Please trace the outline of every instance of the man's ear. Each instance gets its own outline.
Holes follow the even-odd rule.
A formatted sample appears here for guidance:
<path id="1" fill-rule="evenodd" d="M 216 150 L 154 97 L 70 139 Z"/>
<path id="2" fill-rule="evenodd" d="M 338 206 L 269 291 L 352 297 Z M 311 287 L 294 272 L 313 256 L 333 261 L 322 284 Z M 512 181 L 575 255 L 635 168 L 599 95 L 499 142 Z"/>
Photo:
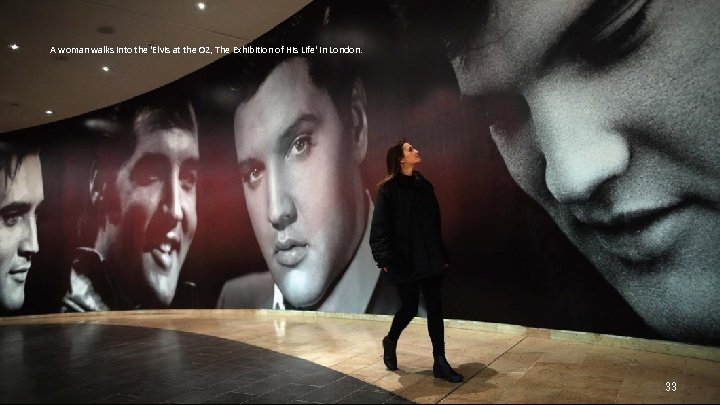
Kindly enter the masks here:
<path id="1" fill-rule="evenodd" d="M 353 141 L 355 145 L 355 159 L 358 164 L 362 163 L 366 155 L 368 139 L 367 107 L 367 100 L 364 86 L 360 78 L 356 78 L 354 82 L 351 97 L 351 132 L 353 137 Z"/>

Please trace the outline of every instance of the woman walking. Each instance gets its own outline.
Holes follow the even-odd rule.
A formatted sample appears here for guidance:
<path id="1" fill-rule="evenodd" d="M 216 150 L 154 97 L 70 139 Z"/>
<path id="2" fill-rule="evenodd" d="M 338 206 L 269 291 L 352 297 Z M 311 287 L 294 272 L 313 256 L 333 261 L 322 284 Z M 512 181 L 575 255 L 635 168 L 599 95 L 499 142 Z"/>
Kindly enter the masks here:
<path id="1" fill-rule="evenodd" d="M 445 358 L 443 315 L 442 310 L 441 283 L 443 272 L 448 265 L 448 257 L 442 238 L 439 206 L 431 183 L 413 168 L 422 161 L 419 152 L 408 142 L 402 140 L 389 149 L 387 155 L 387 175 L 380 183 L 371 226 L 370 243 L 374 259 L 386 275 L 390 282 L 396 284 L 401 300 L 401 307 L 394 318 L 388 335 L 383 338 L 384 362 L 388 370 L 397 370 L 396 346 L 400 335 L 417 313 L 420 290 L 426 302 L 428 331 L 432 342 L 434 362 L 433 369 L 434 376 L 452 382 L 462 382 L 463 376 L 455 372 Z"/>

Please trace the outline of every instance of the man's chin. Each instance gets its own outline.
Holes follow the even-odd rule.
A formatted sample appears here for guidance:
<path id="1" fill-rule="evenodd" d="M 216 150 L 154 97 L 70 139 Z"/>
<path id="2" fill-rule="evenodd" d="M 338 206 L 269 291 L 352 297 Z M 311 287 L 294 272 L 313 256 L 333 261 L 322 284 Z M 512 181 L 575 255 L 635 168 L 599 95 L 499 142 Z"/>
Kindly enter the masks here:
<path id="1" fill-rule="evenodd" d="M 2 297 L 0 300 L 0 311 L 13 311 L 18 310 L 22 307 L 24 300 L 24 293 L 18 297 L 16 293 L 14 296 L 6 297 Z"/>
<path id="2" fill-rule="evenodd" d="M 164 285 L 160 286 L 156 285 L 153 287 L 153 299 L 158 307 L 168 307 L 172 302 L 174 298 L 175 292 L 175 287 L 171 288 L 170 286 Z"/>
<path id="3" fill-rule="evenodd" d="M 294 294 L 290 293 L 284 296 L 285 300 L 292 306 L 298 308 L 312 308 L 318 304 L 320 297 L 316 296 L 311 296 L 300 294 Z"/>
<path id="4" fill-rule="evenodd" d="M 146 272 L 146 282 L 148 287 L 151 291 L 148 292 L 156 306 L 169 306 L 173 300 L 176 290 L 178 277 L 176 276 L 179 272 L 174 269 L 169 272 L 163 269 L 153 268 Z"/>
<path id="5" fill-rule="evenodd" d="M 174 298 L 175 292 L 175 290 L 158 294 L 157 297 L 158 301 L 162 306 L 169 307 L 172 302 Z"/>
<path id="6" fill-rule="evenodd" d="M 272 263 L 271 273 L 274 281 L 277 285 L 282 293 L 285 300 L 292 306 L 300 308 L 314 308 L 320 305 L 334 286 L 335 282 L 342 273 L 336 274 L 330 270 L 331 266 L 328 261 L 310 260 L 316 258 L 309 255 L 300 266 L 292 268 L 279 265 L 276 261 Z"/>
<path id="7" fill-rule="evenodd" d="M 322 291 L 315 288 L 308 289 L 302 287 L 301 283 L 297 283 L 287 282 L 290 280 L 285 280 L 285 282 L 278 284 L 278 286 L 283 294 L 283 298 L 291 305 L 298 308 L 309 308 L 313 307 L 319 303 L 322 297 Z"/>

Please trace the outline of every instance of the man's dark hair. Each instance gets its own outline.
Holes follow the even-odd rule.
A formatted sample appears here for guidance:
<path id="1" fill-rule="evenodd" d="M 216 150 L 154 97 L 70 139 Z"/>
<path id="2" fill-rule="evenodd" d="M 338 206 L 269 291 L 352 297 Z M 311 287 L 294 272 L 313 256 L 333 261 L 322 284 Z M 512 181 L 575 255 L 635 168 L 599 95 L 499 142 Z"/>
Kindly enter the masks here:
<path id="1" fill-rule="evenodd" d="M 90 132 L 96 147 L 96 157 L 93 169 L 112 171 L 118 169 L 134 152 L 138 134 L 176 128 L 185 130 L 194 134 L 198 132 L 194 111 L 189 99 L 182 91 L 175 92 L 172 87 L 136 97 L 94 114 L 90 114 L 83 122 L 85 129 Z"/>
<path id="2" fill-rule="evenodd" d="M 39 153 L 39 146 L 34 140 L 19 138 L 21 139 L 5 140 L 0 140 L 0 171 L 2 171 L 6 182 L 7 183 L 13 180 L 17 172 L 23 161 L 27 156 Z"/>
<path id="3" fill-rule="evenodd" d="M 369 41 L 375 39 L 365 23 L 376 8 L 344 1 L 315 1 L 272 30 L 246 46 L 254 49 L 260 48 L 280 50 L 284 46 L 284 52 L 266 53 L 244 53 L 228 55 L 207 68 L 200 74 L 206 97 L 216 97 L 214 108 L 221 107 L 231 114 L 239 104 L 247 101 L 254 96 L 260 86 L 277 66 L 293 58 L 299 58 L 307 62 L 310 77 L 314 85 L 328 93 L 342 121 L 344 128 L 348 128 L 351 120 L 351 97 L 354 83 L 361 75 L 362 67 L 371 56 Z M 321 47 L 343 47 L 360 48 L 363 54 L 331 53 L 321 53 Z M 298 53 L 287 53 L 288 46 L 298 48 Z M 301 53 L 305 47 L 312 47 L 314 53 Z"/>

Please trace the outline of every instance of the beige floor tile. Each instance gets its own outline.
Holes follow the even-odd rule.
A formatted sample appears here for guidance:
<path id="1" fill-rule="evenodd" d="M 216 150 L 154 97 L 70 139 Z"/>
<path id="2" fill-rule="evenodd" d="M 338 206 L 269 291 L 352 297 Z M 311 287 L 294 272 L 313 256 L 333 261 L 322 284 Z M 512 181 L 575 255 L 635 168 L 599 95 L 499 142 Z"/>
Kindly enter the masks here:
<path id="1" fill-rule="evenodd" d="M 416 381 L 414 376 L 406 381 L 401 377 L 400 381 L 403 385 L 403 388 L 393 391 L 399 395 L 416 403 L 437 403 L 451 392 L 458 387 L 458 384 L 451 383 L 440 379 L 434 378 L 430 373 L 417 380 Z"/>
<path id="2" fill-rule="evenodd" d="M 555 398 L 559 396 L 562 390 L 558 388 L 537 387 L 533 389 L 515 389 L 509 390 L 502 394 L 496 402 L 499 403 L 553 403 Z"/>
<path id="3" fill-rule="evenodd" d="M 690 383 L 688 387 L 682 395 L 682 403 L 711 403 L 715 404 L 720 403 L 720 389 L 713 388 L 709 389 L 703 386 L 694 387 Z"/>
<path id="4" fill-rule="evenodd" d="M 513 386 L 513 388 L 518 387 L 522 389 L 531 389 L 535 387 L 561 389 L 566 381 L 577 370 L 577 365 L 565 363 L 545 363 L 541 364 L 536 364 L 523 374 Z"/>
<path id="5" fill-rule="evenodd" d="M 460 404 L 473 403 L 477 404 L 486 403 L 497 403 L 502 395 L 504 391 L 493 389 L 476 394 L 460 395 L 455 395 L 455 393 L 450 394 L 439 402 L 442 404 Z"/>
<path id="6" fill-rule="evenodd" d="M 519 372 L 500 372 L 487 368 L 482 371 L 470 379 L 450 394 L 441 403 L 486 403 L 498 401 L 508 388 L 520 378 L 524 374 Z"/>
<path id="7" fill-rule="evenodd" d="M 374 384 L 386 390 L 396 392 L 419 383 L 427 379 L 427 374 L 397 370 L 398 371 L 388 372 L 378 380 L 376 380 Z"/>
<path id="8" fill-rule="evenodd" d="M 624 379 L 617 377 L 593 376 L 578 374 L 568 375 L 563 386 L 564 390 L 589 390 L 612 391 L 616 394 L 619 392 L 623 384 Z"/>
<path id="9" fill-rule="evenodd" d="M 660 393 L 651 395 L 638 393 L 628 392 L 625 393 L 621 392 L 616 399 L 616 403 L 681 403 L 683 400 L 683 396 L 671 393 Z"/>
<path id="10" fill-rule="evenodd" d="M 585 403 L 591 404 L 614 403 L 617 397 L 617 393 L 610 392 L 596 391 L 592 392 L 588 391 L 573 391 L 563 390 L 555 396 L 548 399 L 548 403 L 586 404 Z"/>
<path id="11" fill-rule="evenodd" d="M 491 367 L 499 372 L 525 372 L 532 367 L 543 354 L 542 352 L 519 352 L 511 351 L 506 353 L 490 364 Z"/>

